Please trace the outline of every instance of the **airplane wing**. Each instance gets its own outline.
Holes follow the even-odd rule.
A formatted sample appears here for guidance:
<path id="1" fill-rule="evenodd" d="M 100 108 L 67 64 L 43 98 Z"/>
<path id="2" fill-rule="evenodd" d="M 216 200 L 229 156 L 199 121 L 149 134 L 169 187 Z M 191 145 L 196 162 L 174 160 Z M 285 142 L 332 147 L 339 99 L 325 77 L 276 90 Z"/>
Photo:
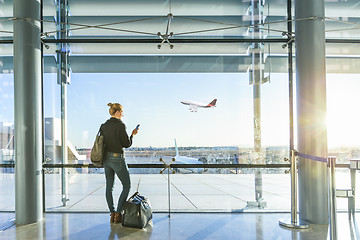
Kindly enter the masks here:
<path id="1" fill-rule="evenodd" d="M 190 104 L 190 109 L 188 109 L 192 112 L 197 112 L 197 106 L 195 105 Z"/>

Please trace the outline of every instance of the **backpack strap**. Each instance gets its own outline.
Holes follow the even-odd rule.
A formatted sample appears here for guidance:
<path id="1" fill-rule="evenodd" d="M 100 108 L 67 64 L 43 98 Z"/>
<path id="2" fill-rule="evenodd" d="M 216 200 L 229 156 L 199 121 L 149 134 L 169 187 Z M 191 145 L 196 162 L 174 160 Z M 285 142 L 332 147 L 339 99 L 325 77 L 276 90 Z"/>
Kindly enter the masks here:
<path id="1" fill-rule="evenodd" d="M 100 137 L 101 133 L 101 129 L 103 125 L 102 123 L 98 131 L 97 135 L 99 135 Z"/>

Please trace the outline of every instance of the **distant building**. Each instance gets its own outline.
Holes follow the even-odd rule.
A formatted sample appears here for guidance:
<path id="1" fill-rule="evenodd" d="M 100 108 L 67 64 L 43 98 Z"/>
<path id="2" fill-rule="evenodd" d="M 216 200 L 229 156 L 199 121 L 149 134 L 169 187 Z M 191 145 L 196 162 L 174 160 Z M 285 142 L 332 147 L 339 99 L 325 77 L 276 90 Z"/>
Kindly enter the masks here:
<path id="1" fill-rule="evenodd" d="M 62 163 L 62 155 L 61 148 L 62 144 L 61 139 L 61 119 L 57 118 L 50 117 L 45 119 L 44 124 L 45 134 L 44 138 L 45 152 L 45 159 L 47 159 L 48 163 Z M 80 155 L 70 141 L 68 139 L 67 143 L 68 151 L 68 163 L 78 163 L 86 161 L 86 155 Z"/>
<path id="2" fill-rule="evenodd" d="M 5 164 L 10 164 L 14 163 L 14 125 L 15 124 L 11 123 L 0 122 L 0 163 Z M 13 168 L 4 168 L 0 171 L 6 173 L 12 172 L 11 173 L 15 172 Z"/>
<path id="3" fill-rule="evenodd" d="M 15 124 L 11 123 L 0 122 L 0 149 L 5 149 L 14 150 L 14 143 L 13 139 L 14 135 L 14 125 Z"/>
<path id="4" fill-rule="evenodd" d="M 47 159 L 47 163 L 61 163 L 62 158 L 61 157 L 61 120 L 58 118 L 54 118 L 50 117 L 44 119 L 44 138 L 45 154 L 44 159 Z M 10 123 L 0 122 L 0 163 L 14 163 L 14 152 L 15 148 L 14 139 L 14 123 Z M 76 161 L 86 161 L 86 155 L 80 155 L 70 141 L 67 141 L 68 149 L 68 159 L 70 163 Z"/>

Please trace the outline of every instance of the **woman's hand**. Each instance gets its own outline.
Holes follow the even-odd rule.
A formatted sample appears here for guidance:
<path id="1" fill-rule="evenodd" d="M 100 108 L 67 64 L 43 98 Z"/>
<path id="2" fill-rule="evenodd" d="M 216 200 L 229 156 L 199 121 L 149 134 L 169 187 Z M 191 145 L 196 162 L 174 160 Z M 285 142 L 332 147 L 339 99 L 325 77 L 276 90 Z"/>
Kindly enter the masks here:
<path id="1" fill-rule="evenodd" d="M 137 134 L 138 133 L 138 129 L 135 128 L 132 132 L 132 134 L 133 136 Z"/>

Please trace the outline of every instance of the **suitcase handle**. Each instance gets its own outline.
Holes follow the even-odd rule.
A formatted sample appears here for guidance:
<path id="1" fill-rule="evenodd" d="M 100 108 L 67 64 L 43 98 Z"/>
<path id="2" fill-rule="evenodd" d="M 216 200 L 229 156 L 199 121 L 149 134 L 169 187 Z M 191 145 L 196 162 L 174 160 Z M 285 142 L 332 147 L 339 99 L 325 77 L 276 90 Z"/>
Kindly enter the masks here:
<path id="1" fill-rule="evenodd" d="M 140 192 L 135 192 L 129 199 L 128 201 L 130 201 L 134 199 L 139 200 L 137 201 L 143 202 L 145 199 L 146 198 L 142 196 L 138 193 Z"/>
<path id="2" fill-rule="evenodd" d="M 132 199 L 136 197 L 136 195 L 140 194 L 139 193 L 137 190 L 129 199 Z"/>

